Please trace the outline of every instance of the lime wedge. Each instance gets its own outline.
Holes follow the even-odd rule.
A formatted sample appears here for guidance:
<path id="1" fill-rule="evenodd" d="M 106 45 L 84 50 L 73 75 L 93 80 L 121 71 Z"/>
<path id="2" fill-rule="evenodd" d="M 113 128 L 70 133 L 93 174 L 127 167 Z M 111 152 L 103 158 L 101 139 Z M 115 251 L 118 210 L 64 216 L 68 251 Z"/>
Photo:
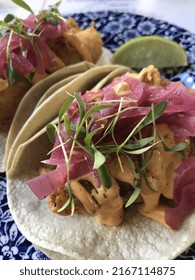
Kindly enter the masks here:
<path id="1" fill-rule="evenodd" d="M 113 55 L 112 60 L 114 64 L 119 64 L 127 66 L 133 68 L 141 68 L 147 66 L 151 64 L 158 68 L 169 67 L 176 67 L 185 66 L 188 64 L 186 51 L 177 43 L 169 39 L 163 37 L 157 36 L 142 36 L 128 41 L 119 47 Z"/>

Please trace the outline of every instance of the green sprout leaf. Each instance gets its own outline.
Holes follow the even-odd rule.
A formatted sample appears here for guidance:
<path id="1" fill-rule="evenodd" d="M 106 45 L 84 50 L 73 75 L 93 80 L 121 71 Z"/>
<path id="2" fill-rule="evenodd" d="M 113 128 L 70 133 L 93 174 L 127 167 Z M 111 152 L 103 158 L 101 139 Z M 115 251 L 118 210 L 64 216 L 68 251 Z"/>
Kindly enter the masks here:
<path id="1" fill-rule="evenodd" d="M 61 212 L 66 209 L 66 208 L 70 206 L 71 208 L 71 217 L 74 213 L 75 209 L 75 204 L 73 195 L 71 189 L 71 185 L 68 183 L 66 186 L 66 188 L 68 192 L 69 196 L 68 199 L 64 205 L 59 209 L 58 210 L 57 212 Z"/>
<path id="2" fill-rule="evenodd" d="M 154 139 L 153 135 L 152 137 L 149 137 L 137 140 L 135 142 L 126 144 L 124 147 L 126 149 L 132 150 L 141 148 L 145 146 L 154 140 Z"/>
<path id="3" fill-rule="evenodd" d="M 61 5 L 62 1 L 63 0 L 58 1 L 57 4 L 56 2 L 54 6 L 59 7 Z"/>
<path id="4" fill-rule="evenodd" d="M 127 150 L 129 151 L 125 150 L 125 151 L 127 154 L 138 155 L 144 154 L 144 153 L 148 151 L 155 146 L 162 142 L 162 140 L 161 140 L 157 142 L 156 142 L 153 144 L 144 148 L 139 149 L 135 150 Z"/>
<path id="5" fill-rule="evenodd" d="M 108 169 L 105 163 L 102 165 L 97 169 L 99 177 L 101 181 L 102 186 L 106 188 L 110 188 L 112 186 L 112 182 L 110 174 Z"/>
<path id="6" fill-rule="evenodd" d="M 69 197 L 65 204 L 59 209 L 58 210 L 57 212 L 61 212 L 67 208 L 71 203 L 71 198 L 69 195 Z"/>
<path id="7" fill-rule="evenodd" d="M 183 151 L 188 145 L 189 144 L 185 141 L 181 142 L 177 144 L 172 147 L 168 147 L 164 142 L 162 142 L 164 147 L 164 150 L 168 152 L 170 151 L 177 152 Z"/>
<path id="8" fill-rule="evenodd" d="M 65 19 L 60 13 L 58 9 L 62 1 L 61 1 L 57 2 L 57 3 L 53 5 L 49 5 L 49 8 L 46 10 L 42 10 L 41 12 L 41 16 L 40 20 L 46 20 L 46 22 L 52 25 L 56 26 L 59 22 L 59 20 L 65 21 Z"/>
<path id="9" fill-rule="evenodd" d="M 10 23 L 14 18 L 15 20 L 15 16 L 13 14 L 9 14 L 5 16 L 7 17 L 4 18 L 4 24 L 7 23 L 5 24 Z"/>
<path id="10" fill-rule="evenodd" d="M 104 105 L 100 105 L 92 108 L 87 111 L 85 115 L 84 120 L 85 121 L 95 113 L 101 110 L 113 107 L 115 105 L 110 105 L 102 104 Z"/>
<path id="11" fill-rule="evenodd" d="M 73 197 L 72 196 L 71 203 L 71 216 L 73 216 L 75 211 L 75 202 Z"/>
<path id="12" fill-rule="evenodd" d="M 153 123 L 153 121 L 158 119 L 163 113 L 165 110 L 167 106 L 167 102 L 164 101 L 154 105 L 153 107 L 149 112 L 144 120 L 135 133 L 135 134 L 137 133 L 146 126 L 152 123 Z"/>
<path id="13" fill-rule="evenodd" d="M 105 162 L 106 160 L 105 156 L 100 152 L 99 151 L 95 149 L 94 156 L 94 164 L 93 168 L 96 169 L 100 168 Z"/>
<path id="14" fill-rule="evenodd" d="M 74 135 L 74 139 L 75 141 L 77 140 L 77 136 L 78 136 L 82 139 L 85 139 L 86 137 L 87 132 L 85 128 L 85 127 L 82 126 L 81 128 L 80 126 L 78 130 L 78 125 L 76 124 L 71 124 L 71 131 L 72 129 L 75 133 L 76 137 Z"/>
<path id="15" fill-rule="evenodd" d="M 79 111 L 80 117 L 79 124 L 81 123 L 86 113 L 86 104 L 80 95 L 76 93 L 75 96 L 75 98 L 77 102 L 79 107 Z"/>
<path id="16" fill-rule="evenodd" d="M 13 87 L 12 86 L 16 80 L 24 80 L 24 77 L 18 72 L 13 68 L 12 61 L 10 53 L 10 45 L 13 33 L 13 31 L 11 31 L 6 49 L 7 64 L 8 72 L 8 79 L 7 77 L 8 81 L 9 87 Z"/>
<path id="17" fill-rule="evenodd" d="M 101 125 L 100 127 L 94 130 L 87 134 L 85 138 L 84 137 L 84 141 L 86 145 L 90 150 L 91 147 L 93 142 L 92 141 L 93 136 L 97 134 L 97 132 L 103 129 L 104 127 L 104 125 Z"/>
<path id="18" fill-rule="evenodd" d="M 66 131 L 69 137 L 71 134 L 71 127 L 69 119 L 65 113 L 64 116 L 64 126 Z"/>
<path id="19" fill-rule="evenodd" d="M 140 194 L 141 190 L 141 188 L 135 188 L 134 192 L 132 194 L 128 200 L 125 206 L 126 208 L 133 204 Z"/>
<path id="20" fill-rule="evenodd" d="M 12 2 L 26 10 L 31 13 L 34 14 L 34 13 L 28 4 L 26 3 L 22 0 L 12 0 Z"/>
<path id="21" fill-rule="evenodd" d="M 153 153 L 153 149 L 151 149 L 149 156 L 146 160 L 145 157 L 142 156 L 142 163 L 141 167 L 136 169 L 137 172 L 141 174 L 141 173 L 145 172 L 145 171 L 149 165 L 152 159 Z"/>
<path id="22" fill-rule="evenodd" d="M 62 118 L 72 103 L 74 99 L 75 98 L 71 97 L 67 100 L 66 101 L 61 108 L 58 115 L 58 130 L 60 127 L 60 125 Z"/>
<path id="23" fill-rule="evenodd" d="M 51 143 L 54 143 L 55 141 L 55 133 L 54 135 L 55 130 L 55 126 L 52 124 L 48 124 L 46 127 L 47 134 L 49 139 Z"/>
<path id="24" fill-rule="evenodd" d="M 45 18 L 47 22 L 48 23 L 54 26 L 57 26 L 59 22 L 59 20 L 54 17 L 50 15 L 46 15 L 48 16 L 45 16 Z"/>

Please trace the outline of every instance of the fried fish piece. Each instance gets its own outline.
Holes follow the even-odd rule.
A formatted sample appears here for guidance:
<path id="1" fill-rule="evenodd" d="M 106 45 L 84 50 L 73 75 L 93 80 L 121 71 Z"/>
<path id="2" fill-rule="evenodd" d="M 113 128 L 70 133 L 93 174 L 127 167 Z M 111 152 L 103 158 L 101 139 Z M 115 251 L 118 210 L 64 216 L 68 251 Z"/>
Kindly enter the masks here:
<path id="1" fill-rule="evenodd" d="M 13 86 L 8 88 L 8 84 L 6 80 L 3 81 L 5 81 L 4 86 L 6 83 L 6 87 L 5 88 L 2 84 L 4 83 L 0 83 L 0 128 L 4 126 L 9 126 L 10 123 L 13 118 L 17 108 L 21 100 L 25 94 L 31 86 L 31 85 L 27 80 L 15 82 Z"/>
<path id="2" fill-rule="evenodd" d="M 100 33 L 96 30 L 93 23 L 87 28 L 83 30 L 79 28 L 76 22 L 72 17 L 66 21 L 70 29 L 66 32 L 64 32 L 62 36 L 55 40 L 48 40 L 48 44 L 53 52 L 62 60 L 65 65 L 69 65 L 75 63 L 85 60 L 94 63 L 96 63 L 100 56 L 102 52 L 102 41 Z"/>

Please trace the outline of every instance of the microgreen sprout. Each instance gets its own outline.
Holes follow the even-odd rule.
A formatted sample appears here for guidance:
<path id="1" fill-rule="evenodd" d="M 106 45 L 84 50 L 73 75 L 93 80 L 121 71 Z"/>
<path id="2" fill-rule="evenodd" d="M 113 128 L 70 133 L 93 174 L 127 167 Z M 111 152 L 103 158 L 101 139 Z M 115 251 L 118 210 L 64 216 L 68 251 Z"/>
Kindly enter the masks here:
<path id="1" fill-rule="evenodd" d="M 110 155 L 115 156 L 117 159 L 122 172 L 124 172 L 121 160 L 121 156 L 125 157 L 128 161 L 130 167 L 134 176 L 134 191 L 126 203 L 125 207 L 129 206 L 136 200 L 140 193 L 143 180 L 145 180 L 146 185 L 152 190 L 152 189 L 146 175 L 147 168 L 150 164 L 155 146 L 161 143 L 163 143 L 165 150 L 179 151 L 184 149 L 187 144 L 183 142 L 169 149 L 157 135 L 156 121 L 164 112 L 167 104 L 165 101 L 155 105 L 152 105 L 147 114 L 143 116 L 133 128 L 122 142 L 118 143 L 118 140 L 115 136 L 119 119 L 122 114 L 129 110 L 134 110 L 137 106 L 130 106 L 123 108 L 124 100 L 122 98 L 115 103 L 94 102 L 86 103 L 80 94 L 75 93 L 74 95 L 69 94 L 70 98 L 66 101 L 59 112 L 58 121 L 58 126 L 55 127 L 48 124 L 47 129 L 50 140 L 53 142 L 54 138 L 53 134 L 55 129 L 59 138 L 60 136 L 60 126 L 64 125 L 68 138 L 64 144 L 61 138 L 59 147 L 63 149 L 63 145 L 69 142 L 71 143 L 70 153 L 68 155 L 63 151 L 68 166 L 76 148 L 82 149 L 93 161 L 93 169 L 97 170 L 102 186 L 109 189 L 112 185 L 112 178 L 110 174 L 107 161 Z M 149 137 L 143 137 L 142 130 L 148 126 L 152 127 L 152 135 Z M 109 108 L 113 108 L 112 113 L 105 117 L 101 117 L 100 111 L 102 111 Z M 64 210 L 71 202 L 71 194 L 68 201 L 63 207 Z M 136 156 L 140 159 L 134 163 L 133 158 Z M 71 121 L 76 117 L 77 119 L 76 124 Z M 72 109 L 69 111 L 69 107 L 73 105 Z M 71 188 L 69 188 L 67 192 L 71 192 Z M 106 141 L 109 136 L 110 141 Z M 71 116 L 70 111 L 73 111 Z M 147 151 L 147 158 L 145 155 Z"/>
<path id="2" fill-rule="evenodd" d="M 70 205 L 71 209 L 71 216 L 73 216 L 75 209 L 75 205 L 74 198 L 72 194 L 70 183 L 68 183 L 66 184 L 66 188 L 67 190 L 69 195 L 68 199 L 64 205 L 59 209 L 58 210 L 57 212 L 62 212 L 64 210 Z"/>
<path id="3" fill-rule="evenodd" d="M 16 4 L 22 8 L 33 14 L 35 13 L 33 11 L 27 3 L 24 2 L 26 1 L 20 0 L 12 0 L 12 2 Z"/>
<path id="4" fill-rule="evenodd" d="M 7 64 L 8 72 L 7 70 L 8 74 L 8 78 L 7 76 L 9 86 L 11 87 L 14 84 L 15 80 L 20 80 L 18 81 L 24 80 L 24 78 L 20 73 L 15 70 L 13 66 L 12 61 L 10 50 L 10 45 L 12 38 L 13 34 L 12 30 L 11 33 L 9 35 L 8 43 L 6 49 Z"/>

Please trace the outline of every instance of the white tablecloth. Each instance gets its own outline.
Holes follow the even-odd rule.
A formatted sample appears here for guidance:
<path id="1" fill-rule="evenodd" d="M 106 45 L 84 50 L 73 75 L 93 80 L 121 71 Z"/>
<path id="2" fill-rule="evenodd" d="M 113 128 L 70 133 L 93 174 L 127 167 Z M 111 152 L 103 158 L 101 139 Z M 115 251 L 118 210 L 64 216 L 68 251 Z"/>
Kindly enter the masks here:
<path id="1" fill-rule="evenodd" d="M 60 11 L 64 14 L 78 12 L 105 10 L 125 11 L 164 20 L 184 28 L 195 34 L 195 0 L 84 0 L 86 1 L 78 0 L 62 0 L 60 7 Z M 10 12 L 16 14 L 17 16 L 24 17 L 28 14 L 25 10 L 19 8 L 10 0 L 0 0 L 0 18 Z M 39 10 L 57 2 L 57 0 L 42 0 L 38 1 L 26 0 L 24 1 L 29 4 L 33 11 L 37 13 Z"/>

